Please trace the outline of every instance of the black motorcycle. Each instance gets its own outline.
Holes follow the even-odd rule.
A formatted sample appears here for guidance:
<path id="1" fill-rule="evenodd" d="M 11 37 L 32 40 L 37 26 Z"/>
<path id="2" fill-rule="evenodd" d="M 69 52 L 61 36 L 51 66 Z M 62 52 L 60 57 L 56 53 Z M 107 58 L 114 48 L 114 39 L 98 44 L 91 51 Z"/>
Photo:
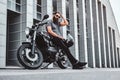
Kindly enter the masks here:
<path id="1" fill-rule="evenodd" d="M 42 20 L 43 21 L 41 21 L 37 24 L 32 26 L 32 28 L 28 28 L 25 30 L 26 36 L 27 41 L 26 42 L 22 42 L 22 44 L 19 48 L 17 52 L 17 57 L 20 64 L 24 67 L 28 69 L 36 69 L 40 67 L 41 69 L 43 63 L 48 63 L 47 65 L 43 67 L 44 68 L 48 66 L 50 64 L 55 62 L 61 69 L 64 69 L 68 67 L 69 63 L 67 58 L 63 50 L 57 46 L 52 42 L 52 40 L 46 31 L 38 31 L 39 27 L 45 26 L 47 23 L 48 22 L 47 19 L 49 16 L 50 15 L 45 15 Z M 70 35 L 69 30 L 67 35 L 68 39 L 65 41 L 67 46 L 69 47 L 73 45 L 73 37 Z"/>

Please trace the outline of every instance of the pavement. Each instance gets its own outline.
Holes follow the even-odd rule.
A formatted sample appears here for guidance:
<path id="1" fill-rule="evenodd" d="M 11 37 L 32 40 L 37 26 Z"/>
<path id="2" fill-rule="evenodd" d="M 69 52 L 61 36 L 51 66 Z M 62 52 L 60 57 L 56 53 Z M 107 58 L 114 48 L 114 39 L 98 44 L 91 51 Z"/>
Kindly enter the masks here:
<path id="1" fill-rule="evenodd" d="M 9 68 L 7 69 L 0 69 L 0 80 L 120 80 L 120 68 L 87 68 L 79 70 L 65 69 L 42 69 L 30 70 L 18 68 L 14 69 L 16 68 Z"/>

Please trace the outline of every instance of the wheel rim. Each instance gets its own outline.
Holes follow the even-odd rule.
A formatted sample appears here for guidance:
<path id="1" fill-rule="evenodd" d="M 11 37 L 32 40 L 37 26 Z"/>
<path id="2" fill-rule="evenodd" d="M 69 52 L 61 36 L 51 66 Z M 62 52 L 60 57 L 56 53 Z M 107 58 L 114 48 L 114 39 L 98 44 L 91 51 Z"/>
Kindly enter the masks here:
<path id="1" fill-rule="evenodd" d="M 25 52 L 26 57 L 29 61 L 33 61 L 33 62 L 37 60 L 38 59 L 38 55 L 35 53 L 33 56 L 31 53 L 31 49 L 26 49 Z"/>
<path id="2" fill-rule="evenodd" d="M 22 54 L 20 56 L 21 59 L 24 64 L 31 67 L 35 67 L 41 64 L 40 61 L 41 56 L 40 55 L 37 51 L 37 49 L 35 49 L 35 51 L 34 55 L 31 55 L 31 49 L 29 48 L 25 48 L 22 50 Z"/>
<path id="3" fill-rule="evenodd" d="M 59 67 L 63 69 L 67 68 L 69 66 L 69 62 L 67 57 L 63 51 L 62 51 L 57 54 L 59 55 L 56 55 L 56 59 Z"/>
<path id="4" fill-rule="evenodd" d="M 61 56 L 59 60 L 60 60 L 61 64 L 65 67 L 69 66 L 68 65 L 68 61 L 66 56 L 64 55 L 62 56 Z"/>

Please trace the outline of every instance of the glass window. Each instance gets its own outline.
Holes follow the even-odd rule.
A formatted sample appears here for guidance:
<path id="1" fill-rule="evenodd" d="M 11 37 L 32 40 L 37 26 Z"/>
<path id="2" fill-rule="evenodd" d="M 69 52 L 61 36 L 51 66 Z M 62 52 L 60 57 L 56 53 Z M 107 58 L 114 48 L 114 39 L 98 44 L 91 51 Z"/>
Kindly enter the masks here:
<path id="1" fill-rule="evenodd" d="M 20 8 L 21 8 L 19 4 L 16 4 L 16 11 L 20 12 Z"/>
<path id="2" fill-rule="evenodd" d="M 39 5 L 37 5 L 37 11 L 40 12 L 41 12 L 41 6 Z"/>
<path id="3" fill-rule="evenodd" d="M 41 5 L 41 0 L 37 0 L 37 4 Z"/>
<path id="4" fill-rule="evenodd" d="M 21 2 L 21 0 L 16 0 L 16 3 L 20 4 Z"/>
<path id="5" fill-rule="evenodd" d="M 37 19 L 41 19 L 41 13 L 37 12 Z"/>
<path id="6" fill-rule="evenodd" d="M 53 0 L 53 12 L 57 11 L 57 1 L 55 0 Z"/>
<path id="7" fill-rule="evenodd" d="M 19 12 L 21 11 L 21 7 L 20 3 L 21 5 L 21 0 L 7 0 L 7 5 L 8 9 Z"/>

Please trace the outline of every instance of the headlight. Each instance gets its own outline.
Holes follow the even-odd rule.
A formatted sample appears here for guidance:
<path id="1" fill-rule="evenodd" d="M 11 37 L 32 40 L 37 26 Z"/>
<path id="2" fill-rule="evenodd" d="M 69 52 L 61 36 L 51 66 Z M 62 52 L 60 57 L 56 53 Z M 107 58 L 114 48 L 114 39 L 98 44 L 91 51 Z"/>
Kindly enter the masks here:
<path id="1" fill-rule="evenodd" d="M 30 31 L 30 28 L 26 28 L 25 30 L 25 34 L 28 35 L 29 35 Z"/>

